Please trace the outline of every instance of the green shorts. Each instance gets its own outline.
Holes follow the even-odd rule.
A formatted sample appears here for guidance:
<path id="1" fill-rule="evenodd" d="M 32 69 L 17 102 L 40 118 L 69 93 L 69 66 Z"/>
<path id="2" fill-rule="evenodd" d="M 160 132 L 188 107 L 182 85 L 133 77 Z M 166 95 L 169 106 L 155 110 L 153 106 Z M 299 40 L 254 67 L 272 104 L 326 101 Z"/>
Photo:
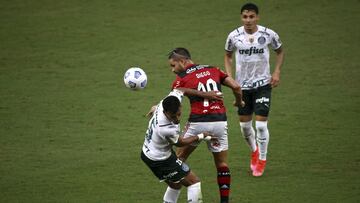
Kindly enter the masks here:
<path id="1" fill-rule="evenodd" d="M 239 107 L 238 110 L 238 114 L 241 115 L 251 115 L 253 114 L 267 117 L 269 115 L 271 100 L 271 91 L 272 89 L 270 84 L 268 84 L 268 85 L 260 87 L 256 89 L 248 90 L 243 90 L 243 99 L 246 103 L 244 107 Z"/>
<path id="2" fill-rule="evenodd" d="M 190 169 L 187 164 L 178 159 L 174 152 L 172 153 L 170 157 L 168 159 L 159 161 L 154 161 L 150 159 L 142 152 L 141 153 L 141 158 L 145 164 L 149 167 L 155 176 L 161 181 L 165 181 L 165 180 L 176 183 L 183 179 L 183 178 L 189 174 L 190 170 Z"/>

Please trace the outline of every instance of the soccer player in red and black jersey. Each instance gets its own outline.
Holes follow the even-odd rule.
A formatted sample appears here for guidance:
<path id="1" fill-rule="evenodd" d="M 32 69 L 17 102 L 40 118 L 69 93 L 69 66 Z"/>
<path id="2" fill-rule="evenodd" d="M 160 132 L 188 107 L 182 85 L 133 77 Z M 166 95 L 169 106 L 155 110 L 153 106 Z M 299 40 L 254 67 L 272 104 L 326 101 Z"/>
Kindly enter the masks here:
<path id="1" fill-rule="evenodd" d="M 227 157 L 228 145 L 226 109 L 222 100 L 210 100 L 200 97 L 192 96 L 188 96 L 191 104 L 191 110 L 184 136 L 185 137 L 195 136 L 202 132 L 208 132 L 214 135 L 218 138 L 216 142 L 208 142 L 208 149 L 212 152 L 217 170 L 217 181 L 219 186 L 220 196 L 220 203 L 227 203 L 229 200 L 230 184 L 231 180 Z M 243 106 L 245 105 L 242 99 L 242 94 L 241 87 L 230 77 L 224 72 L 217 67 L 206 65 L 202 65 L 196 64 L 191 60 L 191 56 L 188 50 L 184 48 L 177 48 L 168 54 L 169 63 L 173 72 L 177 75 L 172 87 L 173 89 L 180 88 L 189 88 L 205 92 L 216 91 L 220 94 L 222 94 L 221 89 L 223 85 L 231 88 L 235 97 L 234 106 Z M 178 148 L 177 154 L 179 158 L 185 161 L 188 157 L 195 149 L 199 143 L 198 142 L 184 147 Z"/>

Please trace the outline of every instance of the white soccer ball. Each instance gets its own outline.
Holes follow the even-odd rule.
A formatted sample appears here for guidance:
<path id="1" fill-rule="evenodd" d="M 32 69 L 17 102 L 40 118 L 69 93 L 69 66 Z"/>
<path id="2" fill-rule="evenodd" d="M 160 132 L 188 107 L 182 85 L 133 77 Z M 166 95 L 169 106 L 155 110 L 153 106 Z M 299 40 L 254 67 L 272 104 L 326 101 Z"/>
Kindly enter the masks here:
<path id="1" fill-rule="evenodd" d="M 127 70 L 124 75 L 124 82 L 126 86 L 127 87 L 132 90 L 140 90 L 145 88 L 147 83 L 147 76 L 146 74 L 141 68 L 137 67 L 132 67 Z"/>

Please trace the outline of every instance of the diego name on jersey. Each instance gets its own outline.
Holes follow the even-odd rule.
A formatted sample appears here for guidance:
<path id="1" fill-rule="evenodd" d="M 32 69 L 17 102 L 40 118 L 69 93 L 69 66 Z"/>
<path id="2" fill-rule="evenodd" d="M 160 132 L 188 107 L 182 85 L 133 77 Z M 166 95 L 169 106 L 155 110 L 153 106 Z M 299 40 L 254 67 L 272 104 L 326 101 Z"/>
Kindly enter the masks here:
<path id="1" fill-rule="evenodd" d="M 231 52 L 235 51 L 236 63 L 236 79 L 244 90 L 251 89 L 266 85 L 270 83 L 271 76 L 270 71 L 269 59 L 270 55 L 269 50 L 269 46 L 274 50 L 280 48 L 282 44 L 279 37 L 277 33 L 270 29 L 262 26 L 258 25 L 258 29 L 255 33 L 251 34 L 246 33 L 243 26 L 236 29 L 229 34 L 225 44 L 225 50 Z"/>

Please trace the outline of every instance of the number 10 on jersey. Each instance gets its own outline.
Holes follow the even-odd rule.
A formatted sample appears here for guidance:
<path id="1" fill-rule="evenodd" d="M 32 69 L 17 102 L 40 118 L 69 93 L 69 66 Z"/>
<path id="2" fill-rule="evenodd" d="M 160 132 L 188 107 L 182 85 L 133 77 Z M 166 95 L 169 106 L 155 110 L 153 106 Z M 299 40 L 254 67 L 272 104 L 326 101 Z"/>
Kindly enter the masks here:
<path id="1" fill-rule="evenodd" d="M 210 79 L 207 80 L 205 84 L 201 82 L 198 83 L 198 91 L 208 92 L 211 91 L 219 91 L 217 85 L 217 84 L 214 80 L 210 78 Z M 204 99 L 203 105 L 204 107 L 208 107 L 209 105 L 209 101 L 208 99 Z"/>

